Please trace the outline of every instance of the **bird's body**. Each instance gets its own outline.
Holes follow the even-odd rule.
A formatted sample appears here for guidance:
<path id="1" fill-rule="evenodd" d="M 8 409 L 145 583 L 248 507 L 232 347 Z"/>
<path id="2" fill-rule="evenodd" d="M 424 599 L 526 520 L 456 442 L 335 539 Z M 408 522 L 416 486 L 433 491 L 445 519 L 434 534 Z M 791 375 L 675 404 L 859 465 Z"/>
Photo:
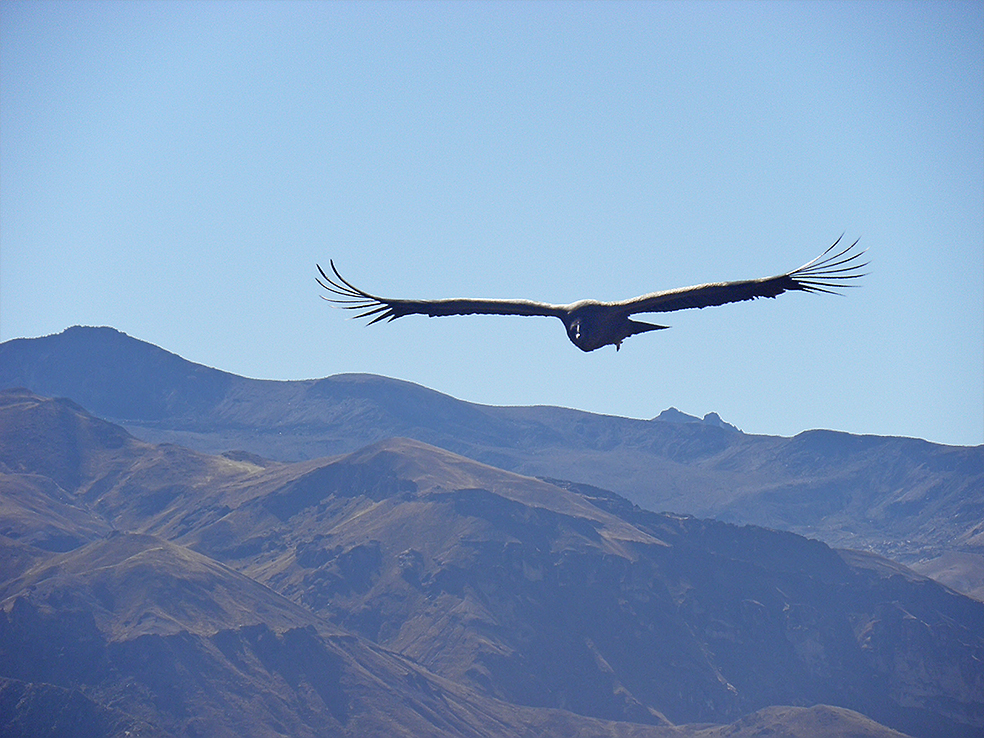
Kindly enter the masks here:
<path id="1" fill-rule="evenodd" d="M 838 240 L 819 257 L 788 273 L 768 278 L 708 284 L 651 293 L 620 302 L 578 301 L 564 306 L 527 300 L 469 299 L 414 300 L 382 298 L 358 289 L 342 277 L 331 261 L 330 266 L 335 278 L 330 277 L 318 266 L 324 281 L 318 280 L 320 285 L 335 296 L 323 298 L 346 309 L 361 310 L 357 317 L 374 316 L 370 323 L 416 314 L 435 316 L 485 314 L 557 317 L 563 322 L 571 342 L 585 353 L 612 344 L 618 349 L 625 339 L 635 334 L 669 327 L 631 320 L 630 316 L 639 313 L 670 312 L 683 309 L 708 307 L 763 297 L 774 297 L 787 291 L 832 292 L 863 275 L 858 271 L 867 264 L 858 261 L 864 252 L 855 250 L 858 241 L 837 252 Z"/>

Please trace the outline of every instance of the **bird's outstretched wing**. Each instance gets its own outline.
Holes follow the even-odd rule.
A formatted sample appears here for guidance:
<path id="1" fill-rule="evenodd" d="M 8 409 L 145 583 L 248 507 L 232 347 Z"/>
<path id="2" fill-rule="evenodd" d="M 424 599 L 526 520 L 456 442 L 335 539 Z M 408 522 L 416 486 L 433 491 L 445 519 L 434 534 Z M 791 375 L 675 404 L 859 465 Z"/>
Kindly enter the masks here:
<path id="1" fill-rule="evenodd" d="M 326 300 L 346 309 L 361 311 L 355 317 L 373 317 L 369 324 L 384 320 L 392 320 L 406 315 L 417 314 L 433 316 L 485 314 L 561 317 L 566 313 L 564 306 L 525 300 L 475 299 L 411 300 L 383 298 L 363 291 L 344 279 L 330 260 L 330 267 L 334 277 L 329 276 L 319 265 L 318 269 L 324 281 L 317 279 L 318 283 L 335 297 L 322 297 Z"/>
<path id="2" fill-rule="evenodd" d="M 763 297 L 775 297 L 784 292 L 794 290 L 837 294 L 839 288 L 853 286 L 849 282 L 865 275 L 860 271 L 868 264 L 860 260 L 865 252 L 856 249 L 858 241 L 838 251 L 839 239 L 816 259 L 788 273 L 773 277 L 750 280 L 707 284 L 652 293 L 628 300 L 609 304 L 623 308 L 625 315 L 649 312 L 669 312 L 692 308 L 701 308 Z"/>

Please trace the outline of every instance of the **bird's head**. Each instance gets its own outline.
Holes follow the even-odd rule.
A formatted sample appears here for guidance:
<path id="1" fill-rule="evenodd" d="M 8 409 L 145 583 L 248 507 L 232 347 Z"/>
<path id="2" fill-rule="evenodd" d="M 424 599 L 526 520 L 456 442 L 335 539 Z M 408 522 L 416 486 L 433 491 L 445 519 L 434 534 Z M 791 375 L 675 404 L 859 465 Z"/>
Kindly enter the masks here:
<path id="1" fill-rule="evenodd" d="M 568 336 L 572 343 L 584 352 L 589 352 L 601 347 L 607 342 L 603 340 L 599 341 L 600 337 L 591 320 L 588 316 L 581 315 L 573 317 L 566 322 Z"/>
<path id="2" fill-rule="evenodd" d="M 567 322 L 566 328 L 569 339 L 572 343 L 583 351 L 589 351 L 592 349 L 585 347 L 582 322 L 580 318 L 575 318 Z"/>

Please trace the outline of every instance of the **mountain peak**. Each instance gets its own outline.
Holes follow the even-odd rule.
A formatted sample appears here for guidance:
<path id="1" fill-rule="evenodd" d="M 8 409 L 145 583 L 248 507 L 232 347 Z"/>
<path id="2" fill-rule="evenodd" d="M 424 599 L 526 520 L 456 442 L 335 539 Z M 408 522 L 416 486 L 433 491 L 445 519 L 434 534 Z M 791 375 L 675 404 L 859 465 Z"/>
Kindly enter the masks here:
<path id="1" fill-rule="evenodd" d="M 120 420 L 133 419 L 155 422 L 171 417 L 186 415 L 193 410 L 218 403 L 227 393 L 234 375 L 190 362 L 172 353 L 110 327 L 73 326 L 60 333 L 32 339 L 16 339 L 0 344 L 0 387 L 25 386 L 41 395 L 71 398 L 99 416 Z"/>
<path id="2" fill-rule="evenodd" d="M 741 432 L 739 428 L 726 422 L 715 412 L 709 412 L 702 418 L 686 414 L 674 407 L 670 407 L 663 411 L 652 420 L 656 421 L 680 424 L 687 424 L 694 423 L 723 428 L 737 432 Z"/>

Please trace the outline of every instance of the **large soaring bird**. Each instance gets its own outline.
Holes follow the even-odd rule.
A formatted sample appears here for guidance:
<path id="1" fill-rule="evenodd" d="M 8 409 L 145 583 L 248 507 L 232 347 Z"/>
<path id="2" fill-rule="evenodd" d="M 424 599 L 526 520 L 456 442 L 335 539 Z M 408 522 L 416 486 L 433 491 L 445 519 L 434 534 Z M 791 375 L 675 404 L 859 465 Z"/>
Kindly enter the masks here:
<path id="1" fill-rule="evenodd" d="M 667 328 L 666 326 L 630 320 L 629 316 L 639 313 L 669 312 L 691 308 L 701 308 L 763 297 L 773 298 L 786 291 L 832 293 L 863 275 L 860 270 L 868 264 L 860 260 L 864 252 L 856 250 L 857 242 L 839 250 L 840 238 L 817 258 L 794 270 L 778 276 L 750 280 L 707 284 L 652 293 L 619 302 L 579 301 L 564 306 L 526 300 L 478 299 L 407 300 L 380 297 L 357 288 L 341 276 L 331 260 L 330 265 L 334 278 L 317 266 L 322 278 L 317 282 L 333 296 L 323 298 L 343 308 L 360 311 L 356 317 L 373 317 L 370 324 L 386 319 L 391 320 L 410 314 L 434 316 L 485 314 L 557 317 L 563 322 L 571 341 L 582 351 L 588 352 L 610 344 L 618 348 L 625 339 L 638 333 Z"/>

